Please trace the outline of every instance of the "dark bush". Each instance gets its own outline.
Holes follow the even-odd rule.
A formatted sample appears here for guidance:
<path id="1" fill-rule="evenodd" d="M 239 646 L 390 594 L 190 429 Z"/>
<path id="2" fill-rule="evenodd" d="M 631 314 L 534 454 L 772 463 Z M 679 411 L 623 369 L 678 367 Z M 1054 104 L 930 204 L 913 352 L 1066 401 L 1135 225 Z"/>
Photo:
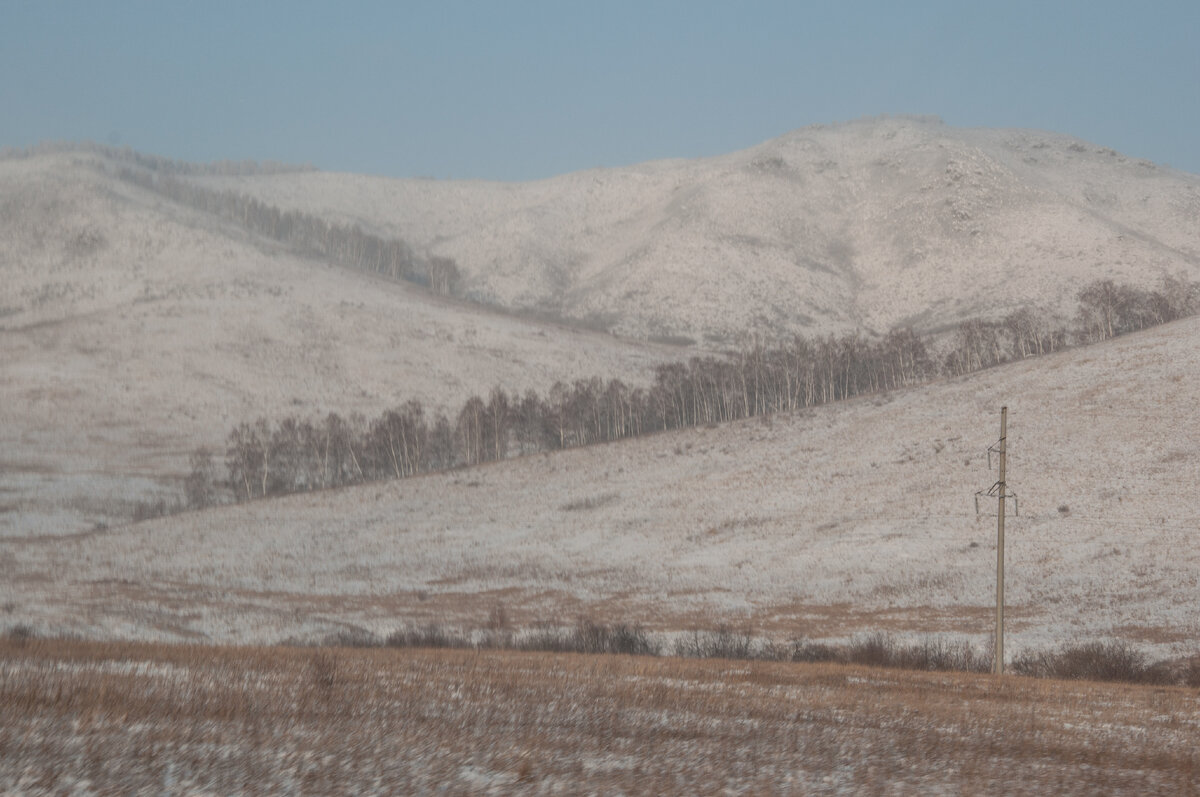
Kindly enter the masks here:
<path id="1" fill-rule="evenodd" d="M 869 666 L 935 671 L 987 672 L 990 668 L 990 657 L 977 652 L 967 641 L 951 642 L 943 640 L 927 640 L 907 645 L 898 643 L 888 635 L 881 632 L 854 639 L 845 649 L 844 660 L 851 663 Z"/>
<path id="2" fill-rule="evenodd" d="M 328 635 L 321 641 L 324 646 L 361 648 L 381 646 L 382 642 L 376 635 L 365 629 L 359 628 L 352 628 L 337 631 Z"/>
<path id="3" fill-rule="evenodd" d="M 24 623 L 20 623 L 10 627 L 5 632 L 4 636 L 10 640 L 23 644 L 28 641 L 37 638 L 37 634 L 34 628 L 30 625 Z"/>
<path id="4" fill-rule="evenodd" d="M 589 620 L 580 620 L 573 629 L 568 630 L 550 627 L 543 627 L 519 639 L 515 644 L 519 649 L 558 652 L 600 654 L 660 655 L 660 645 L 641 627 L 621 623 L 611 626 L 596 623 Z"/>
<path id="5" fill-rule="evenodd" d="M 471 640 L 465 635 L 458 631 L 452 631 L 434 623 L 430 623 L 423 626 L 416 626 L 399 629 L 395 631 L 386 638 L 385 644 L 390 647 L 452 648 L 466 648 L 473 647 Z"/>
<path id="6" fill-rule="evenodd" d="M 991 657 L 977 652 L 967 641 L 961 641 L 954 643 L 943 640 L 927 640 L 916 644 L 897 648 L 897 666 L 912 669 L 939 671 L 986 672 L 991 669 Z"/>
<path id="7" fill-rule="evenodd" d="M 890 635 L 879 632 L 860 637 L 856 637 L 845 649 L 845 660 L 850 663 L 878 667 L 891 667 L 896 666 L 896 644 Z"/>
<path id="8" fill-rule="evenodd" d="M 797 662 L 820 663 L 842 661 L 844 654 L 838 648 L 830 645 L 810 642 L 802 639 L 792 641 L 788 658 L 792 661 Z"/>
<path id="9" fill-rule="evenodd" d="M 677 639 L 674 646 L 674 655 L 691 658 L 708 658 L 747 659 L 754 658 L 754 648 L 752 632 L 748 629 L 737 632 L 726 626 L 720 626 L 716 631 L 694 631 Z"/>
<path id="10" fill-rule="evenodd" d="M 865 666 L 928 671 L 989 672 L 992 664 L 990 652 L 977 650 L 967 640 L 949 641 L 935 638 L 904 645 L 882 631 L 861 636 L 842 646 L 795 639 L 786 644 L 755 640 L 751 629 L 736 631 L 725 625 L 710 631 L 696 629 L 677 638 L 670 646 L 641 627 L 623 623 L 607 625 L 584 619 L 572 627 L 544 625 L 526 632 L 492 628 L 471 633 L 450 629 L 435 623 L 401 628 L 388 635 L 382 644 L 393 647 L 500 649 L 580 654 L 673 655 L 682 657 L 822 663 L 845 663 Z M 1149 662 L 1141 651 L 1121 640 L 1068 646 L 1050 651 L 1025 651 L 1010 663 L 1009 671 L 1033 677 L 1159 684 L 1182 684 L 1200 688 L 1200 655 L 1184 660 Z M 378 637 L 363 629 L 348 629 L 327 636 L 322 643 L 329 646 L 369 647 L 381 644 Z M 8 629 L 8 638 L 25 639 L 34 636 L 32 628 L 21 625 Z M 490 625 L 508 625 L 498 622 L 493 616 Z"/>
<path id="11" fill-rule="evenodd" d="M 1106 681 L 1121 681 L 1139 683 L 1161 683 L 1162 679 L 1171 677 L 1163 666 L 1149 666 L 1143 653 L 1128 643 L 1121 641 L 1098 641 L 1064 647 L 1053 651 L 1028 652 L 1016 658 L 1012 664 L 1012 670 L 1020 674 L 1038 677 Z"/>

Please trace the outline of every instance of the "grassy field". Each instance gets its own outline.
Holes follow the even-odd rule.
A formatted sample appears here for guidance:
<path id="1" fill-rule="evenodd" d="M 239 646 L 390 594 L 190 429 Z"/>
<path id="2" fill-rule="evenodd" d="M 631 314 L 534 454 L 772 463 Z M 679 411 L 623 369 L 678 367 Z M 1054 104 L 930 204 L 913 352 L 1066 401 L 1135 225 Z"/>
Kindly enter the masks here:
<path id="1" fill-rule="evenodd" d="M 1200 694 L 1197 690 L 870 669 L 845 666 L 472 651 L 203 646 L 7 639 L 0 642 L 0 792 L 21 794 L 186 792 L 237 793 L 840 793 L 1185 794 L 1200 790 Z"/>

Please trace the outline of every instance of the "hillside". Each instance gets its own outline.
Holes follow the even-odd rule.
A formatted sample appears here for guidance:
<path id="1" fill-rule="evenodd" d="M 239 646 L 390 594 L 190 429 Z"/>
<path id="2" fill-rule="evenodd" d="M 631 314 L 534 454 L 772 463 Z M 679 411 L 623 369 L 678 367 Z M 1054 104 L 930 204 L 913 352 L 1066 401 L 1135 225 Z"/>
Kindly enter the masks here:
<path id="1" fill-rule="evenodd" d="M 963 129 L 920 118 L 886 118 L 804 128 L 746 150 L 714 158 L 666 161 L 574 173 L 543 181 L 514 184 L 386 178 L 318 173 L 202 178 L 200 184 L 247 193 L 271 204 L 406 240 L 420 251 L 454 258 L 464 273 L 463 295 L 498 306 L 553 315 L 634 337 L 690 338 L 700 343 L 735 344 L 754 334 L 769 338 L 851 330 L 883 333 L 901 323 L 929 330 L 974 317 L 997 317 L 1033 303 L 1050 313 L 1072 314 L 1077 286 L 1103 277 L 1145 287 L 1166 273 L 1200 279 L 1200 177 L 1157 166 L 1069 136 L 1022 130 Z"/>
<path id="2" fill-rule="evenodd" d="M 6 540 L 0 591 L 14 621 L 101 637 L 195 638 L 236 643 L 311 638 L 352 626 L 384 634 L 404 623 L 433 620 L 476 629 L 501 606 L 512 623 L 571 622 L 578 616 L 636 622 L 664 631 L 747 623 L 760 633 L 836 639 L 867 630 L 966 635 L 982 643 L 992 628 L 995 518 L 975 515 L 973 494 L 994 482 L 985 451 L 996 440 L 1000 404 L 1009 405 L 1010 486 L 1021 502 L 1008 527 L 1009 652 L 1111 634 L 1167 654 L 1194 652 L 1200 626 L 1193 604 L 1200 577 L 1200 551 L 1193 541 L 1200 515 L 1186 495 L 1200 476 L 1200 436 L 1193 419 L 1200 396 L 1200 319 L 1189 319 L 1091 347 L 1075 349 L 921 387 L 769 418 L 507 461 L 479 468 L 190 513 L 56 541 Z"/>
<path id="3" fill-rule="evenodd" d="M 311 639 L 349 626 L 379 633 L 425 619 L 475 629 L 501 610 L 514 624 L 630 620 L 669 633 L 726 622 L 768 634 L 841 638 L 866 629 L 987 636 L 992 595 L 992 519 L 974 516 L 973 494 L 995 481 L 985 464 L 1001 403 L 1010 406 L 1011 484 L 1022 502 L 1009 527 L 1011 650 L 1108 633 L 1171 653 L 1191 652 L 1200 626 L 1188 608 L 1200 575 L 1200 553 L 1189 540 L 1200 520 L 1183 495 L 1200 473 L 1195 418 L 1200 318 L 928 385 L 798 412 L 387 482 L 128 523 L 135 501 L 177 494 L 194 446 L 221 448 L 231 426 L 261 416 L 376 413 L 411 397 L 446 411 L 497 384 L 516 391 L 597 374 L 645 384 L 655 365 L 696 351 L 517 317 L 507 310 L 531 309 L 646 338 L 685 337 L 712 343 L 912 322 L 929 331 L 968 317 L 1028 307 L 1073 314 L 1077 289 L 1096 277 L 1152 286 L 1166 273 L 1198 278 L 1200 181 L 1063 137 L 1016 131 L 963 131 L 920 120 L 879 120 L 803 130 L 722 159 L 663 162 L 515 185 L 390 180 L 314 173 L 186 178 L 409 241 L 423 255 L 454 256 L 466 277 L 460 299 L 312 259 L 118 178 L 98 151 L 0 160 L 0 598 L 5 622 L 102 637 L 199 638 L 227 643 Z"/>
<path id="4" fill-rule="evenodd" d="M 226 433 L 239 421 L 287 412 L 315 418 L 328 412 L 373 414 L 413 397 L 433 408 L 457 409 L 466 397 L 499 386 L 545 391 L 553 382 L 601 373 L 646 381 L 654 364 L 675 357 L 674 350 L 548 324 L 526 322 L 456 301 L 440 299 L 418 288 L 296 257 L 271 244 L 105 175 L 95 155 L 61 154 L 0 161 L 0 493 L 0 534 L 65 533 L 126 519 L 134 501 L 177 492 L 190 450 L 200 444 L 222 451 Z"/>

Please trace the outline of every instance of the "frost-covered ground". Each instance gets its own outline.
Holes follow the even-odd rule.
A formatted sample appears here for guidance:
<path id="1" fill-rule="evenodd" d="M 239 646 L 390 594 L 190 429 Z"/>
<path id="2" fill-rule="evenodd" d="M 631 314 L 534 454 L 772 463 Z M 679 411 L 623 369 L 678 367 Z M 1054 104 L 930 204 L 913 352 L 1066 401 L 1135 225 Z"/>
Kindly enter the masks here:
<path id="1" fill-rule="evenodd" d="M 315 419 L 331 411 L 372 415 L 414 397 L 430 408 L 459 408 L 468 396 L 499 386 L 545 392 L 556 381 L 602 374 L 646 382 L 654 364 L 678 355 L 669 348 L 500 315 L 466 303 L 442 300 L 412 286 L 308 261 L 96 172 L 94 156 L 63 154 L 0 163 L 0 536 L 77 532 L 130 515 L 133 502 L 178 496 L 190 450 L 202 444 L 221 452 L 228 431 L 239 422 L 289 413 Z"/>
<path id="2" fill-rule="evenodd" d="M 995 481 L 985 453 L 998 436 L 999 406 L 1009 406 L 1009 484 L 1021 503 L 1007 521 L 1009 652 L 1110 635 L 1136 642 L 1161 657 L 1199 649 L 1200 515 L 1191 493 L 1200 476 L 1200 379 L 1200 319 L 1189 319 L 1111 342 L 990 370 L 969 377 L 760 421 L 668 434 L 407 480 L 226 507 L 61 539 L 8 539 L 0 543 L 0 597 L 9 622 L 97 637 L 188 638 L 244 643 L 316 636 L 353 626 L 384 634 L 402 624 L 431 620 L 478 628 L 502 605 L 510 622 L 634 621 L 662 631 L 745 623 L 764 635 L 836 638 L 867 630 L 971 636 L 983 645 L 992 627 L 995 521 L 991 513 L 976 518 L 973 495 Z"/>

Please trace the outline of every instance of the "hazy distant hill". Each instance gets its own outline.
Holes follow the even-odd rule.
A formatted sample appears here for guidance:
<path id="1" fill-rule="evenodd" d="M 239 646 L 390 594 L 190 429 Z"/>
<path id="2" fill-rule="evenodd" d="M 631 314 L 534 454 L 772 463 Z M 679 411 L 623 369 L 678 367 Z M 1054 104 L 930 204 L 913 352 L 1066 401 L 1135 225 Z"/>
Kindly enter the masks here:
<path id="1" fill-rule="evenodd" d="M 1079 285 L 1102 277 L 1147 287 L 1166 273 L 1200 279 L 1200 179 L 1067 136 L 1026 130 L 960 129 L 927 119 L 887 118 L 804 128 L 746 150 L 714 158 L 654 162 L 618 169 L 595 169 L 528 184 L 389 179 L 341 174 L 306 173 L 230 178 L 201 178 L 203 184 L 235 188 L 269 202 L 404 239 L 423 252 L 455 258 L 465 275 L 465 295 L 506 307 L 553 313 L 628 335 L 686 337 L 701 342 L 737 342 L 752 333 L 768 337 L 856 329 L 879 333 L 901 323 L 931 329 L 970 317 L 999 316 L 1032 302 L 1054 312 L 1071 313 Z"/>

